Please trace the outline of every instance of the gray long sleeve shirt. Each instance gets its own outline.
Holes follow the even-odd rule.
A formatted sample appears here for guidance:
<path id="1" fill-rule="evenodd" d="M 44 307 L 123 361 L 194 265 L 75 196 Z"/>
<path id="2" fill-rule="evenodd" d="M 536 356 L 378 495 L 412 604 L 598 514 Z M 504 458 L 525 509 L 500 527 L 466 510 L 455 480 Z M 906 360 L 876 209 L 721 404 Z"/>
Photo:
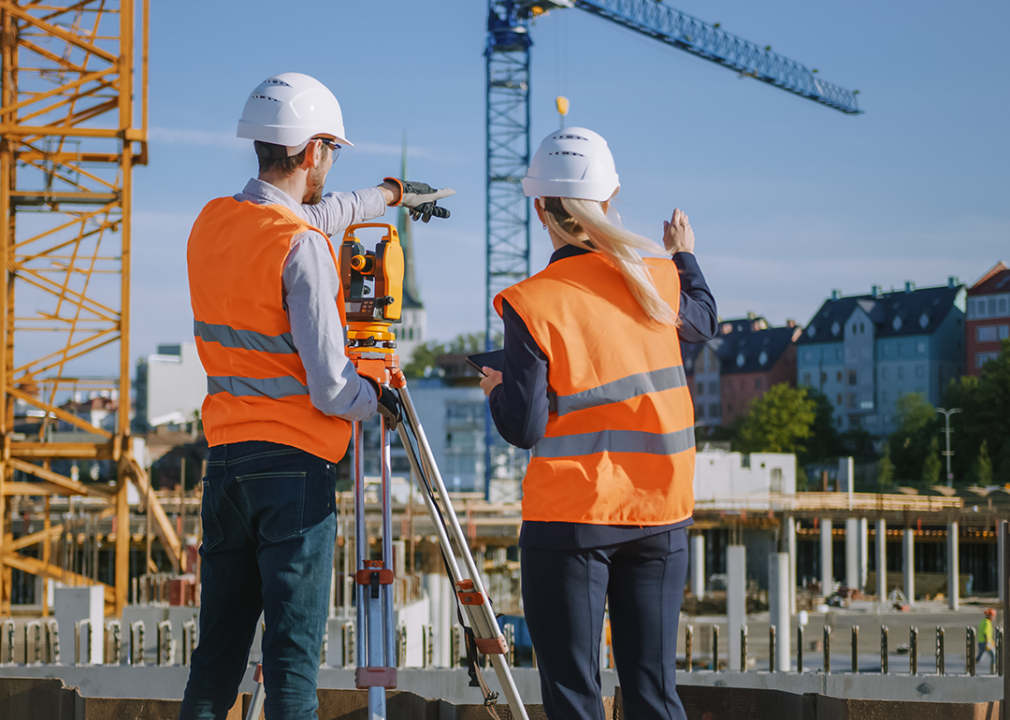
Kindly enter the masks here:
<path id="1" fill-rule="evenodd" d="M 329 239 L 312 230 L 294 236 L 283 270 L 284 299 L 293 341 L 306 372 L 311 403 L 321 412 L 353 421 L 369 419 L 376 412 L 377 400 L 371 385 L 359 377 L 345 354 L 346 336 L 335 300 L 340 288 L 340 279 L 330 253 Z M 370 188 L 351 193 L 328 193 L 318 205 L 301 205 L 285 192 L 261 180 L 251 178 L 242 192 L 234 196 L 236 201 L 282 205 L 331 237 L 340 234 L 350 225 L 382 216 L 387 208 L 379 188 Z"/>

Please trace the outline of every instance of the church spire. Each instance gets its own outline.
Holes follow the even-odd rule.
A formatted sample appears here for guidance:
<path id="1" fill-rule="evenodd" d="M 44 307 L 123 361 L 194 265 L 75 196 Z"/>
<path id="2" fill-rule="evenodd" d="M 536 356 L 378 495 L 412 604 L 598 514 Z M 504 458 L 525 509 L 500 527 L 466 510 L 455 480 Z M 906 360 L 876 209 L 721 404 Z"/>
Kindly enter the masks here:
<path id="1" fill-rule="evenodd" d="M 400 206 L 397 221 L 397 229 L 404 254 L 405 264 L 403 287 L 404 294 L 402 306 L 410 308 L 418 308 L 423 307 L 417 285 L 414 266 L 412 229 L 412 222 L 409 217 L 407 210 Z M 407 133 L 404 129 L 403 139 L 400 178 L 407 180 Z"/>

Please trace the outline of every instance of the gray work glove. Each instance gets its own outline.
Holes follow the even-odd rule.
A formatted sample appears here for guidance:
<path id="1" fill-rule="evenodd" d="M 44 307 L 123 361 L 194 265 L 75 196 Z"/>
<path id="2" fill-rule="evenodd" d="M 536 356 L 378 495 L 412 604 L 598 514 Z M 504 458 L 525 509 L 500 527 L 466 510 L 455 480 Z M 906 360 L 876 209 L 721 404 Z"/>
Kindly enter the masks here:
<path id="1" fill-rule="evenodd" d="M 399 185 L 401 189 L 401 196 L 397 206 L 403 206 L 407 208 L 413 220 L 423 220 L 426 224 L 432 216 L 440 218 L 450 218 L 450 213 L 447 209 L 437 206 L 436 202 L 441 199 L 456 194 L 452 188 L 436 189 L 424 183 L 402 180 L 388 176 L 385 181 Z"/>

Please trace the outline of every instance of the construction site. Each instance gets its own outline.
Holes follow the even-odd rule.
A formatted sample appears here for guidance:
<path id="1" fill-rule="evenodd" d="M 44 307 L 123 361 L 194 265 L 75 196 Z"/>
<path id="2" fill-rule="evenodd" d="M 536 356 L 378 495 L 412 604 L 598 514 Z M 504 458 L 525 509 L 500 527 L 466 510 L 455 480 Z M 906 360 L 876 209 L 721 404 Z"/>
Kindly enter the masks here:
<path id="1" fill-rule="evenodd" d="M 209 451 L 199 418 L 154 400 L 158 359 L 183 367 L 187 346 L 157 352 L 146 364 L 140 393 L 130 328 L 147 321 L 131 313 L 131 297 L 146 280 L 132 273 L 134 178 L 157 171 L 158 158 L 149 153 L 149 0 L 87 0 L 71 3 L 0 0 L 0 239 L 6 271 L 0 363 L 0 718 L 177 718 L 194 649 L 199 646 L 203 483 Z M 677 684 L 688 718 L 899 718 L 1002 717 L 1010 650 L 1005 643 L 1010 491 L 1002 487 L 897 487 L 886 493 L 858 492 L 853 457 L 843 457 L 801 492 L 794 453 L 735 453 L 717 443 L 697 447 L 688 577 L 677 640 Z M 385 661 L 397 683 L 382 706 L 391 718 L 482 718 L 497 698 L 500 717 L 516 717 L 519 696 L 530 717 L 545 717 L 536 657 L 524 616 L 519 541 L 523 521 L 522 480 L 529 457 L 498 436 L 475 374 L 459 354 L 439 357 L 440 382 L 406 380 L 415 396 L 397 435 L 378 418 L 360 427 L 338 469 L 337 527 L 326 633 L 319 664 L 319 719 L 376 717 L 374 696 L 359 683 L 363 644 L 374 642 L 363 624 L 369 562 L 393 571 L 382 605 L 395 631 L 385 639 Z M 531 273 L 530 206 L 519 185 L 530 161 L 530 26 L 548 14 L 584 12 L 643 37 L 843 114 L 860 114 L 856 93 L 825 82 L 797 63 L 653 0 L 532 2 L 489 0 L 486 7 L 487 215 L 485 349 L 503 330 L 491 299 Z M 406 343 L 424 323 L 406 314 L 420 305 L 409 221 L 402 211 L 398 235 L 406 260 L 404 327 L 390 326 Z M 606 718 L 624 717 L 608 622 L 601 641 L 600 662 Z M 256 713 L 262 623 L 257 632 L 231 719 Z M 986 609 L 994 609 L 995 651 L 977 661 L 977 629 Z M 470 648 L 460 606 L 462 581 L 484 603 L 465 610 L 479 642 Z M 173 380 L 156 390 L 170 400 L 185 393 Z M 486 670 L 487 693 L 474 687 L 473 666 Z"/>

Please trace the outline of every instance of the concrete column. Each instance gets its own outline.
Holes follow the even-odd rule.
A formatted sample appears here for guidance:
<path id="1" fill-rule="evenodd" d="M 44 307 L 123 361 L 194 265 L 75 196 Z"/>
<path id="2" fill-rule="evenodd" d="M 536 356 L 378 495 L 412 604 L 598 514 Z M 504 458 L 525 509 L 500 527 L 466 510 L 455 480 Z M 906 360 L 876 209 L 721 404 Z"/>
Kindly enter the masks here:
<path id="1" fill-rule="evenodd" d="M 700 599 L 704 597 L 705 585 L 705 539 L 703 533 L 699 532 L 690 536 L 690 557 L 691 589 L 692 593 L 696 598 Z"/>
<path id="2" fill-rule="evenodd" d="M 848 506 L 851 511 L 854 498 L 854 457 L 846 457 L 844 458 L 839 458 L 838 481 L 838 488 L 839 492 L 847 492 Z"/>
<path id="3" fill-rule="evenodd" d="M 859 520 L 859 589 L 866 593 L 866 580 L 869 575 L 870 569 L 870 522 L 862 516 Z"/>
<path id="4" fill-rule="evenodd" d="M 854 589 L 859 587 L 859 542 L 858 535 L 859 525 L 858 518 L 846 518 L 845 541 L 845 560 L 846 566 L 845 583 L 846 587 Z"/>
<path id="5" fill-rule="evenodd" d="M 1004 559 L 1005 548 L 1003 532 L 1001 530 L 1001 523 L 997 521 L 995 529 L 997 537 L 998 557 L 998 568 L 999 600 L 1001 605 L 1005 602 L 1004 595 L 1004 568 L 1005 564 Z"/>
<path id="6" fill-rule="evenodd" d="M 903 537 L 903 562 L 904 584 L 904 592 L 909 606 L 914 604 L 915 583 L 914 578 L 914 536 L 912 527 L 905 527 Z"/>
<path id="7" fill-rule="evenodd" d="M 790 672 L 791 654 L 790 630 L 791 626 L 790 598 L 794 587 L 791 580 L 790 557 L 788 553 L 776 553 L 768 556 L 770 623 L 776 626 L 776 645 L 774 653 L 775 670 L 782 672 Z"/>
<path id="8" fill-rule="evenodd" d="M 786 547 L 788 556 L 789 570 L 789 585 L 790 591 L 789 612 L 791 616 L 796 613 L 796 592 L 797 584 L 796 571 L 797 559 L 796 536 L 796 519 L 790 516 L 786 518 L 785 528 L 786 534 Z"/>
<path id="9" fill-rule="evenodd" d="M 820 524 L 821 576 L 822 595 L 827 598 L 831 593 L 833 578 L 833 559 L 832 536 L 832 521 L 828 519 L 821 519 Z"/>
<path id="10" fill-rule="evenodd" d="M 55 589 L 55 603 L 54 614 L 59 626 L 63 662 L 73 665 L 75 648 L 75 623 L 87 619 L 91 625 L 91 647 L 88 653 L 87 631 L 82 632 L 80 650 L 82 663 L 103 664 L 104 632 L 104 589 L 101 585 L 77 587 L 59 587 Z M 152 625 L 146 632 L 151 637 L 156 637 L 156 626 Z M 173 628 L 177 638 L 180 629 Z"/>
<path id="11" fill-rule="evenodd" d="M 948 579 L 948 604 L 950 610 L 958 610 L 959 606 L 959 525 L 957 521 L 953 521 L 948 524 L 947 553 Z"/>
<path id="12" fill-rule="evenodd" d="M 877 569 L 876 588 L 876 592 L 879 603 L 885 602 L 887 595 L 887 540 L 886 536 L 887 530 L 886 520 L 878 519 L 876 523 L 876 565 Z"/>
<path id="13" fill-rule="evenodd" d="M 745 623 L 746 615 L 746 547 L 741 545 L 732 545 L 727 547 L 727 605 L 728 627 L 728 660 L 727 667 L 731 670 L 743 671 L 740 665 L 740 632 Z"/>

